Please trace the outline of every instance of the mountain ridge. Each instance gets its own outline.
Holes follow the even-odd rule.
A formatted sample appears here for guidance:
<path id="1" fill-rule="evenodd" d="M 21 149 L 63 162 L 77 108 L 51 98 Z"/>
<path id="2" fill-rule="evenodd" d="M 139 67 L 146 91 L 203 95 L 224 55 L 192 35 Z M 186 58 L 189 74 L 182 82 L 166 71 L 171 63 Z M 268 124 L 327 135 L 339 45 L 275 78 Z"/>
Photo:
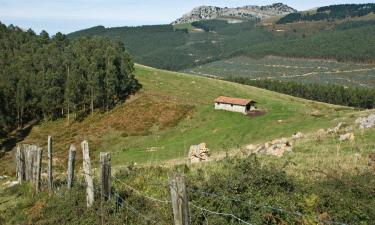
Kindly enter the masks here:
<path id="1" fill-rule="evenodd" d="M 271 5 L 260 6 L 252 5 L 248 5 L 241 7 L 231 8 L 225 7 L 223 8 L 215 6 L 200 6 L 193 9 L 188 13 L 185 14 L 180 18 L 172 22 L 173 25 L 178 24 L 189 23 L 202 20 L 213 19 L 220 17 L 231 17 L 250 20 L 264 19 L 275 16 L 281 16 L 297 12 L 297 10 L 285 4 L 281 3 L 275 3 Z"/>

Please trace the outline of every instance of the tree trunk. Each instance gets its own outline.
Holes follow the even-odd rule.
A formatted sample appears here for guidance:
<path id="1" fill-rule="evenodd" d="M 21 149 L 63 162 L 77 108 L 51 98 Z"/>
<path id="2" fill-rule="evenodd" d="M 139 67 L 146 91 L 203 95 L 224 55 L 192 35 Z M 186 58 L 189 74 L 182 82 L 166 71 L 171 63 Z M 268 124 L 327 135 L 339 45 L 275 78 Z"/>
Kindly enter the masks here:
<path id="1" fill-rule="evenodd" d="M 67 119 L 69 125 L 70 123 L 70 98 L 68 95 L 67 102 Z M 69 81 L 70 77 L 70 68 L 71 67 L 67 66 L 67 82 Z"/>
<path id="2" fill-rule="evenodd" d="M 91 104 L 90 102 L 91 113 L 93 116 L 94 110 L 94 100 L 93 91 L 93 87 L 91 87 Z"/>

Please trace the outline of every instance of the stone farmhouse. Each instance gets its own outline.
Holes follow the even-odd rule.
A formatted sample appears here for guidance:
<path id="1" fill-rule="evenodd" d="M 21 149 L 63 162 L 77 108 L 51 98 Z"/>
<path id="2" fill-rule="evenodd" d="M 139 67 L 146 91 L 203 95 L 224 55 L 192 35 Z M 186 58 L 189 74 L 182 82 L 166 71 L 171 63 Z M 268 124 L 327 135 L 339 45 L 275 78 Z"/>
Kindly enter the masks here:
<path id="1" fill-rule="evenodd" d="M 220 110 L 224 110 L 246 114 L 247 114 L 252 111 L 256 110 L 256 105 L 255 107 L 256 102 L 252 100 L 248 99 L 235 98 L 229 97 L 221 96 L 215 99 L 215 109 Z"/>

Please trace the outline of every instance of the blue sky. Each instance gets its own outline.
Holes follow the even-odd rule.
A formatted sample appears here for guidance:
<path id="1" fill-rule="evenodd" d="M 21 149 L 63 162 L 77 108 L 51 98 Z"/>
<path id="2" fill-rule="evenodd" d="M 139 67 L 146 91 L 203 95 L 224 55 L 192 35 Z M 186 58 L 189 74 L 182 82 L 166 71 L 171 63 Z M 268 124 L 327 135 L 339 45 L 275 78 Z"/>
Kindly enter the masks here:
<path id="1" fill-rule="evenodd" d="M 364 3 L 375 2 L 370 0 L 365 1 L 357 0 L 290 0 L 275 0 L 273 1 L 249 0 L 167 0 L 0 0 L 0 21 L 8 25 L 12 23 L 23 28 L 31 28 L 37 32 L 45 30 L 52 34 L 59 31 L 66 33 L 98 25 L 103 25 L 107 27 L 120 26 L 131 26 L 149 24 L 165 24 L 171 22 L 196 6 L 205 5 L 225 6 L 230 7 L 249 5 L 264 5 L 271 4 L 275 2 L 281 2 L 299 10 L 304 10 L 320 6 L 335 4 L 354 3 Z"/>

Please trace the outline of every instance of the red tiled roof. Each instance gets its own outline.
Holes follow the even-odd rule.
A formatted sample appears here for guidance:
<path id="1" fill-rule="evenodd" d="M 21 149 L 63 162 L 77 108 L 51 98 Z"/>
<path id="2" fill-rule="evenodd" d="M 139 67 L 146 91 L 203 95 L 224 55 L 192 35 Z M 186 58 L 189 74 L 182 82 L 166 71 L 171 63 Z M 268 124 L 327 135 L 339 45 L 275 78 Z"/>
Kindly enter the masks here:
<path id="1" fill-rule="evenodd" d="M 222 96 L 221 96 L 216 99 L 215 100 L 216 103 L 221 103 L 232 104 L 245 106 L 249 104 L 250 103 L 256 102 L 255 101 L 248 99 L 234 98 Z"/>

